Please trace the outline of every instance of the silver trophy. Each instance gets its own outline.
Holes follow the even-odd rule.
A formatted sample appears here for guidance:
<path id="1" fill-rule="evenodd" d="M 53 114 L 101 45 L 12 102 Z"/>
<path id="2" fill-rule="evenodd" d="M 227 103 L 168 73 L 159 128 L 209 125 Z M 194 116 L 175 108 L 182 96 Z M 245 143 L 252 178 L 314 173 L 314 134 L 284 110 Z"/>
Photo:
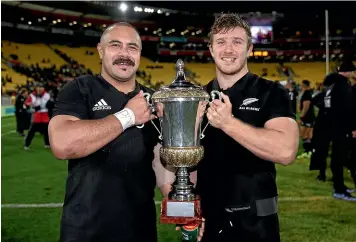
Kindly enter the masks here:
<path id="1" fill-rule="evenodd" d="M 163 165 L 170 165 L 177 168 L 176 175 L 176 180 L 173 184 L 173 189 L 170 193 L 168 198 L 166 216 L 177 217 L 194 217 L 194 206 L 189 206 L 189 203 L 174 203 L 174 201 L 185 202 L 194 201 L 198 199 L 194 191 L 193 185 L 190 181 L 188 168 L 196 166 L 203 157 L 204 150 L 199 141 L 204 137 L 201 127 L 202 119 L 205 112 L 204 108 L 204 104 L 210 100 L 209 94 L 201 87 L 193 84 L 186 80 L 184 69 L 184 62 L 179 59 L 176 63 L 176 77 L 170 85 L 162 87 L 151 96 L 152 101 L 151 106 L 156 111 L 160 121 L 160 130 L 156 127 L 160 135 L 162 142 L 162 146 L 160 150 L 160 157 Z M 216 97 L 221 99 L 218 91 L 212 91 L 211 96 L 212 101 Z M 147 100 L 151 97 L 146 96 Z"/>

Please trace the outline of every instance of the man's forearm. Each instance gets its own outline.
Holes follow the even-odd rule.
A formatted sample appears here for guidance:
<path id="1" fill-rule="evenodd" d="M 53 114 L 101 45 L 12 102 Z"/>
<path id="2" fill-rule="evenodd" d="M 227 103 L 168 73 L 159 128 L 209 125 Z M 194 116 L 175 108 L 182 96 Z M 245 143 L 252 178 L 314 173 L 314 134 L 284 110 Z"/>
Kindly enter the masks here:
<path id="1" fill-rule="evenodd" d="M 234 118 L 231 122 L 223 128 L 224 132 L 247 149 L 257 156 L 263 159 L 282 164 L 288 164 L 291 160 L 295 154 L 292 150 L 292 146 L 287 143 L 286 136 L 282 131 L 273 130 L 265 128 L 257 128 L 244 123 L 239 120 Z"/>
<path id="2" fill-rule="evenodd" d="M 306 114 L 309 108 L 308 106 L 304 106 L 302 111 L 300 117 L 304 117 Z"/>
<path id="3" fill-rule="evenodd" d="M 105 118 L 97 120 L 68 120 L 62 123 L 60 127 L 55 130 L 50 130 L 54 127 L 49 126 L 50 134 L 50 140 L 52 149 L 58 158 L 63 159 L 73 159 L 87 156 L 93 153 L 103 147 L 122 133 L 122 127 L 120 121 L 115 116 L 111 115 Z"/>

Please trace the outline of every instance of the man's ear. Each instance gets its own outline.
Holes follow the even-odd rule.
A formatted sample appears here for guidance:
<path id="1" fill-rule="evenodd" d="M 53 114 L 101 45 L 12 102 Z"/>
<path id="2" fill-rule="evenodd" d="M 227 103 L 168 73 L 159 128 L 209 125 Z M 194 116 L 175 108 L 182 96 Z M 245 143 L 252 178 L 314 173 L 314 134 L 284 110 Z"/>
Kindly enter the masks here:
<path id="1" fill-rule="evenodd" d="M 247 52 L 247 58 L 249 58 L 251 53 L 252 53 L 253 49 L 253 45 L 251 44 Z"/>
<path id="2" fill-rule="evenodd" d="M 211 44 L 209 44 L 209 50 L 212 57 L 214 58 L 213 48 Z"/>
<path id="3" fill-rule="evenodd" d="M 103 49 L 100 42 L 99 44 L 98 42 L 97 46 L 97 50 L 100 58 L 102 61 L 103 55 Z"/>

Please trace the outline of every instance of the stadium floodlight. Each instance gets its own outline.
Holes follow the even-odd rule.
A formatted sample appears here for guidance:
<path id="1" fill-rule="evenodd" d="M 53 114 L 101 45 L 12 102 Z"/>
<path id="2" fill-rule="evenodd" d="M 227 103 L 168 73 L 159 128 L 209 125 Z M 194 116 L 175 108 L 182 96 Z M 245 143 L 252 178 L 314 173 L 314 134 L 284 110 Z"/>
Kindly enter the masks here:
<path id="1" fill-rule="evenodd" d="M 127 4 L 123 3 L 122 3 L 119 5 L 119 9 L 123 12 L 125 12 L 128 8 Z"/>
<path id="2" fill-rule="evenodd" d="M 135 6 L 134 9 L 135 12 L 141 12 L 144 10 L 140 7 Z"/>
<path id="3" fill-rule="evenodd" d="M 149 13 L 154 13 L 154 9 L 148 8 L 144 8 L 144 12 Z"/>

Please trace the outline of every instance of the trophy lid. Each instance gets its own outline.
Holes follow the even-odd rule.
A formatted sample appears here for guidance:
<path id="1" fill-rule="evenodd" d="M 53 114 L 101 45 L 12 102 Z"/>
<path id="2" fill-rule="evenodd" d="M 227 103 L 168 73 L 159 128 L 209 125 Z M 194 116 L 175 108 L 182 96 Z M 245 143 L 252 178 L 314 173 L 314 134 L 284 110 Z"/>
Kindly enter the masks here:
<path id="1" fill-rule="evenodd" d="M 175 101 L 195 101 L 193 100 L 201 101 L 205 101 L 209 100 L 209 94 L 201 87 L 192 83 L 187 80 L 184 71 L 184 62 L 179 58 L 176 63 L 176 76 L 174 80 L 170 85 L 162 87 L 156 92 L 152 95 L 152 99 L 154 102 Z"/>

